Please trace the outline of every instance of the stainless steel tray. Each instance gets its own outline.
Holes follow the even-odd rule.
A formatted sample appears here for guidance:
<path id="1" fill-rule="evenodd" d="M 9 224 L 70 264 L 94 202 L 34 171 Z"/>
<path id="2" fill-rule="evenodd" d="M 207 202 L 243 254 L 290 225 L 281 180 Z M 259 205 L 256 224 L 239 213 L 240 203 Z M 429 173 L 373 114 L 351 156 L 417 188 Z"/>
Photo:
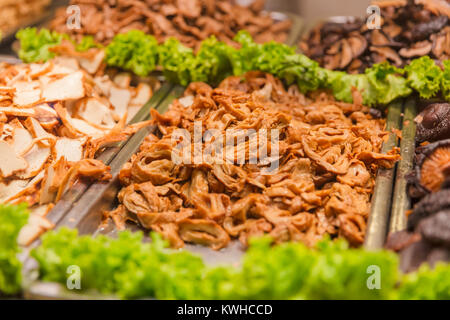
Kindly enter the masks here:
<path id="1" fill-rule="evenodd" d="M 371 210 L 366 231 L 365 241 L 364 245 L 366 249 L 373 250 L 377 250 L 383 247 L 386 239 L 389 222 L 390 213 L 394 180 L 397 164 L 391 169 L 379 168 L 377 174 L 374 193 L 372 197 Z M 391 129 L 400 130 L 402 114 L 403 100 L 399 100 L 389 104 L 386 125 L 386 130 L 389 131 L 389 139 L 383 144 L 382 153 L 385 153 L 393 148 L 398 146 L 399 140 L 397 136 Z"/>
<path id="2" fill-rule="evenodd" d="M 402 132 L 402 136 L 400 144 L 401 159 L 398 164 L 396 175 L 395 184 L 389 229 L 389 233 L 400 231 L 406 229 L 406 213 L 411 207 L 411 201 L 407 193 L 407 187 L 406 174 L 413 169 L 413 165 L 415 150 L 415 142 L 416 126 L 414 119 L 417 114 L 417 101 L 413 98 L 409 98 L 405 103 L 403 111 Z"/>
<path id="3" fill-rule="evenodd" d="M 117 204 L 116 198 L 120 188 L 118 177 L 121 168 L 139 148 L 140 144 L 149 133 L 157 128 L 149 127 L 141 130 L 132 137 L 122 148 L 110 164 L 111 168 L 112 180 L 107 183 L 98 183 L 91 185 L 73 205 L 64 217 L 59 221 L 57 228 L 66 227 L 78 229 L 79 234 L 90 234 L 94 236 L 98 234 L 103 234 L 115 237 L 118 232 L 112 222 L 100 228 L 104 211 L 113 209 Z M 369 249 L 378 249 L 383 246 L 387 231 L 389 219 L 390 201 L 392 194 L 395 167 L 391 169 L 381 169 L 377 178 L 375 193 L 373 199 L 371 216 L 369 221 L 365 246 Z M 31 280 L 36 277 L 36 265 L 32 259 L 28 259 L 25 268 L 29 283 L 26 290 L 26 297 L 32 299 L 107 299 L 115 297 L 107 297 L 96 294 L 78 295 L 69 292 L 61 285 Z M 187 245 L 186 249 L 202 256 L 207 264 L 234 263 L 239 262 L 244 251 L 239 242 L 234 240 L 230 246 L 218 252 L 202 246 Z M 400 128 L 400 123 L 403 101 L 399 101 L 389 106 L 387 125 L 388 130 Z M 174 98 L 179 97 L 183 91 L 183 87 L 175 86 L 169 94 L 157 107 L 158 112 L 164 112 Z M 393 132 L 383 147 L 383 153 L 398 145 L 398 138 Z M 129 224 L 126 228 L 135 232 L 140 229 L 137 225 Z"/>
<path id="4" fill-rule="evenodd" d="M 56 225 L 73 206 L 87 189 L 90 184 L 80 181 L 78 181 L 61 199 L 49 213 L 46 218 Z M 165 84 L 157 91 L 154 94 L 148 103 L 144 105 L 130 122 L 130 124 L 136 123 L 144 120 L 148 118 L 150 108 L 157 108 L 161 102 L 165 99 L 172 89 L 173 86 L 169 84 Z M 111 147 L 102 152 L 97 158 L 106 164 L 109 165 L 119 151 L 128 142 L 124 141 L 116 144 L 114 147 Z"/>
<path id="5" fill-rule="evenodd" d="M 80 198 L 90 185 L 79 181 L 64 195 L 47 216 L 50 221 L 56 225 Z M 136 123 L 148 119 L 149 112 L 150 108 L 157 108 L 162 101 L 166 98 L 173 89 L 176 94 L 181 94 L 181 87 L 174 87 L 174 85 L 168 84 L 164 84 L 154 95 L 150 101 L 143 107 L 130 122 L 130 124 Z M 292 13 L 274 12 L 269 12 L 275 20 L 280 21 L 287 19 L 292 19 L 292 27 L 287 40 L 286 43 L 290 45 L 295 43 L 301 33 L 303 25 L 303 21 L 301 17 Z M 123 146 L 124 146 L 126 142 L 121 142 L 114 147 L 106 150 L 96 158 L 102 160 L 105 164 L 109 165 L 112 160 Z M 136 141 L 137 137 L 131 137 L 132 141 Z M 48 22 L 48 18 L 42 22 L 43 23 Z"/>
<path id="6" fill-rule="evenodd" d="M 155 130 L 155 126 L 149 126 L 140 130 L 128 140 L 107 154 L 111 171 L 112 179 L 107 183 L 96 183 L 89 185 L 81 183 L 77 184 L 66 194 L 49 214 L 48 218 L 56 224 L 56 230 L 62 227 L 77 228 L 80 234 L 95 234 L 101 222 L 103 212 L 112 208 L 120 188 L 118 177 L 121 168 L 137 150 L 147 135 Z M 24 279 L 24 296 L 29 299 L 106 299 L 114 297 L 106 297 L 95 294 L 80 295 L 71 293 L 59 284 L 36 281 L 37 277 L 36 262 L 29 255 L 30 251 L 41 243 L 39 239 L 25 249 L 23 255 L 24 264 L 22 272 Z M 150 118 L 149 108 L 154 108 L 160 112 L 165 112 L 172 100 L 182 95 L 183 87 L 166 84 L 154 95 L 149 103 L 141 109 L 133 120 L 144 121 Z"/>
<path id="7" fill-rule="evenodd" d="M 121 168 L 138 149 L 146 135 L 156 128 L 148 127 L 141 130 L 132 137 L 118 149 L 114 150 L 115 155 L 109 163 L 113 179 L 107 183 L 97 183 L 90 186 L 84 186 L 83 191 L 78 191 L 76 199 L 68 198 L 66 202 L 64 211 L 58 215 L 57 228 L 66 227 L 78 229 L 80 234 L 106 234 L 114 237 L 117 231 L 111 223 L 99 230 L 102 219 L 102 213 L 116 206 L 116 196 L 120 188 L 118 180 L 118 174 Z M 389 224 L 392 195 L 396 166 L 391 169 L 380 169 L 376 181 L 376 186 L 372 201 L 372 207 L 366 234 L 365 247 L 369 249 L 379 249 L 383 247 Z M 33 282 L 33 273 L 36 266 L 32 259 L 28 259 L 23 270 L 30 281 L 25 292 L 25 297 L 33 299 L 99 299 L 112 298 L 96 295 L 75 295 L 65 290 L 63 286 L 51 283 L 44 283 L 39 281 Z M 235 262 L 239 260 L 243 252 L 239 244 L 236 240 L 227 248 L 218 252 L 199 246 L 189 245 L 185 248 L 203 256 L 207 263 L 218 263 Z M 401 117 L 403 101 L 397 101 L 388 107 L 387 130 L 402 128 Z M 173 86 L 165 97 L 153 106 L 160 112 L 164 112 L 173 99 L 180 96 L 184 89 L 179 86 Z M 396 134 L 391 132 L 388 140 L 383 146 L 383 153 L 400 144 Z M 290 37 L 292 44 L 296 42 L 300 33 Z M 131 225 L 130 230 L 139 230 L 137 226 Z M 144 113 L 148 116 L 148 110 Z"/>

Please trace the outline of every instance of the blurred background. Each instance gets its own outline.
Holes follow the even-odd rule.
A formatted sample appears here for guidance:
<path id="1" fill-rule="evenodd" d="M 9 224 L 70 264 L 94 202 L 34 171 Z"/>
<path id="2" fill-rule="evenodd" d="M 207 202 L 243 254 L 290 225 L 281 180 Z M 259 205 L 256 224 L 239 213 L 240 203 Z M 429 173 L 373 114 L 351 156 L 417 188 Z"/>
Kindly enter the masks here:
<path id="1" fill-rule="evenodd" d="M 0 54 L 11 53 L 11 48 L 7 43 L 13 40 L 18 27 L 28 25 L 37 25 L 53 16 L 55 8 L 68 5 L 70 0 L 0 0 L 0 39 L 3 37 L 3 41 L 0 41 Z M 321 19 L 331 16 L 349 15 L 358 16 L 365 16 L 370 0 L 266 0 L 265 9 L 272 11 L 283 11 L 298 14 L 303 18 L 303 22 L 308 26 Z M 247 5 L 255 0 L 229 0 L 242 5 Z"/>
<path id="2" fill-rule="evenodd" d="M 365 16 L 367 7 L 368 7 L 371 1 L 369 0 L 266 0 L 266 7 L 268 10 L 285 11 L 295 13 L 301 15 L 304 19 L 306 23 L 310 23 L 326 17 L 340 15 L 344 15 Z M 252 1 L 240 0 L 240 2 L 250 2 Z"/>

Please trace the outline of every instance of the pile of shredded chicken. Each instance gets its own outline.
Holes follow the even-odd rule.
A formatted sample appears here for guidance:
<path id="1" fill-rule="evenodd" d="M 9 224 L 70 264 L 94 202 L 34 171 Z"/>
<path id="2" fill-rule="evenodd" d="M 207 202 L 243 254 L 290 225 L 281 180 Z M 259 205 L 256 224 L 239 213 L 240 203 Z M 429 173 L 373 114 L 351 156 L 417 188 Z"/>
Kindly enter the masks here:
<path id="1" fill-rule="evenodd" d="M 335 102 L 325 93 L 316 94 L 313 99 L 304 97 L 294 85 L 286 91 L 280 81 L 267 74 L 253 72 L 246 75 L 244 80 L 239 77 L 228 77 L 215 90 L 204 83 L 191 83 L 183 98 L 175 101 L 167 112 L 161 115 L 153 110 L 152 117 L 158 129 L 146 138 L 139 150 L 122 169 L 119 177 L 123 187 L 118 196 L 120 206 L 105 215 L 111 218 L 119 229 L 124 229 L 128 220 L 160 233 L 176 248 L 182 247 L 186 242 L 205 245 L 215 249 L 225 248 L 232 238 L 237 238 L 246 246 L 249 237 L 269 234 L 276 242 L 300 241 L 312 246 L 326 234 L 336 237 L 345 237 L 354 247 L 363 243 L 377 167 L 391 167 L 399 158 L 397 148 L 385 155 L 379 152 L 386 135 L 384 120 L 373 118 L 369 109 L 361 105 Z M 184 128 L 194 136 L 194 121 L 201 121 L 203 130 L 216 129 L 223 133 L 228 129 L 279 130 L 279 157 L 270 154 L 269 161 L 279 160 L 279 169 L 270 173 L 266 171 L 268 163 L 249 164 L 248 157 L 251 141 L 244 139 L 234 146 L 239 150 L 246 150 L 246 162 L 238 165 L 230 158 L 223 164 L 211 158 L 192 164 L 181 164 L 173 159 L 172 152 L 179 142 L 171 136 L 175 129 Z M 258 138 L 259 145 L 269 142 Z M 194 145 L 188 144 L 185 148 L 191 149 Z M 208 146 L 203 139 L 202 148 Z M 183 154 L 188 149 L 180 149 Z"/>
<path id="2" fill-rule="evenodd" d="M 9 32 L 18 27 L 22 24 L 24 19 L 29 19 L 37 16 L 43 12 L 46 7 L 50 4 L 50 0 L 23 0 L 19 1 L 15 0 L 0 0 L 0 31 Z"/>
<path id="3" fill-rule="evenodd" d="M 257 42 L 264 42 L 274 40 L 281 42 L 285 41 L 291 24 L 291 20 L 276 21 L 269 15 L 263 12 L 265 0 L 257 0 L 247 7 L 239 6 L 228 0 L 123 0 L 72 0 L 70 4 L 79 6 L 81 13 L 81 28 L 72 28 L 66 23 L 74 13 L 63 8 L 56 12 L 55 17 L 50 26 L 53 30 L 70 34 L 76 37 L 92 34 L 99 43 L 108 44 L 117 33 L 124 33 L 133 29 L 137 29 L 153 35 L 161 42 L 170 37 L 175 37 L 189 47 L 196 48 L 202 40 L 212 35 L 225 42 L 232 43 L 232 39 L 238 31 L 243 29 L 248 30 Z"/>
<path id="4" fill-rule="evenodd" d="M 127 119 L 152 96 L 152 87 L 144 82 L 135 87 L 130 86 L 130 75 L 119 74 L 112 80 L 106 75 L 101 75 L 101 68 L 104 51 L 93 49 L 87 53 L 76 56 L 62 56 L 41 64 L 24 64 L 16 65 L 0 64 L 0 204 L 28 202 L 32 213 L 30 222 L 22 231 L 19 238 L 21 244 L 27 245 L 42 233 L 53 226 L 45 217 L 53 205 L 76 180 L 80 178 L 98 181 L 110 179 L 109 168 L 100 161 L 94 159 L 96 152 L 105 148 L 108 144 L 123 140 L 147 122 L 126 127 Z M 70 48 L 64 45 L 58 50 Z"/>

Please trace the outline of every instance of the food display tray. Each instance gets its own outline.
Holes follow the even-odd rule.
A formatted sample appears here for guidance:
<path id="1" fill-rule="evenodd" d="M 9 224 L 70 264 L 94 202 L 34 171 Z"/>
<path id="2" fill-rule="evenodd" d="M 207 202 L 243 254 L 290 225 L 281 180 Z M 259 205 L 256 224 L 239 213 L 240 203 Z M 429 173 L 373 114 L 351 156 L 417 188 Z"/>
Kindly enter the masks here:
<path id="1" fill-rule="evenodd" d="M 156 126 L 150 126 L 141 129 L 119 146 L 108 150 L 99 157 L 108 160 L 108 164 L 111 168 L 112 179 L 106 183 L 96 183 L 89 185 L 80 182 L 73 186 L 46 217 L 56 225 L 55 230 L 62 227 L 77 228 L 80 235 L 97 233 L 102 220 L 103 211 L 111 209 L 114 205 L 116 196 L 120 189 L 118 175 L 122 167 L 139 148 L 146 136 L 155 130 Z M 70 299 L 71 293 L 66 291 L 58 284 L 34 281 L 36 274 L 35 270 L 36 266 L 35 261 L 29 257 L 29 252 L 40 243 L 39 239 L 25 249 L 23 271 L 25 286 L 25 297 L 29 299 Z M 162 113 L 167 109 L 171 101 L 180 96 L 185 91 L 183 87 L 166 84 L 155 93 L 150 101 L 138 113 L 132 121 L 144 121 L 149 119 L 150 115 L 149 109 L 153 108 Z M 95 295 L 88 298 L 93 299 L 106 299 L 111 297 L 99 297 Z M 77 299 L 83 299 L 81 295 L 76 295 Z"/>
<path id="2" fill-rule="evenodd" d="M 414 119 L 417 114 L 417 102 L 414 98 L 410 98 L 405 101 L 402 116 L 403 114 L 400 148 L 401 159 L 397 165 L 397 168 L 391 213 L 389 229 L 389 233 L 400 231 L 406 229 L 406 213 L 411 207 L 411 201 L 408 195 L 407 187 L 406 174 L 410 172 L 413 168 L 413 164 L 415 152 L 415 144 L 416 126 Z"/>
<path id="3" fill-rule="evenodd" d="M 79 181 L 70 189 L 69 189 L 61 199 L 49 213 L 46 217 L 50 221 L 56 226 L 66 214 L 71 210 L 74 205 L 88 188 L 89 184 Z M 167 98 L 170 92 L 173 100 L 176 94 L 181 95 L 182 91 L 181 87 L 166 83 L 153 95 L 153 96 L 149 102 L 140 109 L 140 110 L 130 122 L 130 124 L 136 123 L 148 119 L 150 109 L 153 108 L 158 109 L 163 100 Z M 280 12 L 269 12 L 273 19 L 277 21 L 282 21 L 288 19 L 292 19 L 292 26 L 285 44 L 292 45 L 299 39 L 303 25 L 303 19 L 296 14 Z M 116 144 L 115 146 L 106 150 L 96 158 L 109 165 L 113 159 L 127 142 L 126 141 Z M 41 26 L 48 24 L 50 18 L 48 18 L 41 22 Z M 132 142 L 137 140 L 139 135 L 137 133 L 135 137 L 131 137 L 130 140 Z M 38 240 L 28 247 L 35 247 L 39 240 Z M 164 77 L 159 80 L 164 81 Z"/>
<path id="4" fill-rule="evenodd" d="M 80 234 L 104 234 L 114 237 L 117 231 L 112 222 L 106 225 L 102 225 L 103 212 L 111 209 L 117 205 L 116 196 L 120 189 L 118 175 L 122 167 L 138 149 L 145 137 L 157 128 L 150 126 L 140 130 L 128 140 L 102 153 L 99 158 L 111 167 L 112 180 L 107 183 L 96 183 L 89 185 L 81 183 L 76 183 L 57 204 L 47 217 L 56 225 L 56 229 L 63 227 L 76 228 Z M 406 185 L 396 185 L 394 179 L 399 177 L 401 170 L 405 170 L 412 165 L 412 160 L 406 156 L 391 169 L 382 169 L 378 171 L 364 246 L 368 249 L 376 250 L 383 247 L 387 233 L 390 228 L 390 220 L 397 219 L 390 215 L 391 204 L 398 205 L 394 194 L 406 193 Z M 70 292 L 59 284 L 36 281 L 37 277 L 36 262 L 28 256 L 29 251 L 41 242 L 38 240 L 25 250 L 24 257 L 25 262 L 23 270 L 26 281 L 25 297 L 32 299 L 107 299 L 116 298 L 87 293 L 82 295 Z M 383 153 L 399 145 L 403 154 L 411 155 L 407 150 L 411 142 L 411 138 L 407 143 L 405 137 L 414 136 L 412 126 L 404 126 L 402 121 L 403 117 L 403 112 L 412 111 L 411 102 L 401 100 L 390 104 L 387 109 L 387 129 L 389 133 L 389 138 L 383 145 Z M 242 247 L 238 241 L 232 241 L 228 247 L 219 251 L 195 245 L 186 245 L 186 249 L 199 254 L 210 264 L 225 263 L 235 263 L 239 261 L 243 253 Z M 173 100 L 182 95 L 184 87 L 165 84 L 160 90 L 155 93 L 150 102 L 141 109 L 132 122 L 148 120 L 150 108 L 154 108 L 161 113 L 165 111 Z M 281 13 L 293 21 L 292 29 L 288 37 L 287 44 L 292 45 L 296 44 L 300 37 L 304 26 L 302 19 L 295 15 Z M 408 206 L 408 203 L 396 210 L 395 217 L 400 217 Z M 139 230 L 139 226 L 129 224 L 126 229 Z M 403 139 L 399 139 L 397 134 L 398 130 L 402 130 Z M 407 114 L 409 118 L 413 119 L 415 114 Z"/>
<path id="5" fill-rule="evenodd" d="M 145 137 L 156 129 L 153 125 L 140 130 L 125 143 L 109 164 L 111 168 L 112 179 L 106 183 L 94 183 L 84 192 L 57 224 L 56 229 L 64 227 L 76 228 L 80 235 L 96 235 L 101 234 L 113 237 L 117 236 L 117 230 L 111 221 L 106 226 L 103 222 L 103 213 L 117 206 L 117 195 L 121 188 L 118 177 L 121 168 L 139 148 Z M 380 169 L 376 181 L 375 193 L 373 197 L 371 213 L 367 229 L 365 247 L 369 249 L 379 249 L 383 247 L 389 225 L 389 216 L 392 193 L 394 189 L 394 179 L 397 167 L 390 169 Z M 68 291 L 61 284 L 33 281 L 37 276 L 36 263 L 31 259 L 27 259 L 24 269 L 29 285 L 26 286 L 26 297 L 32 299 L 110 299 L 116 297 L 107 297 L 97 294 L 79 295 Z M 215 251 L 209 248 L 197 245 L 186 245 L 185 249 L 198 254 L 209 264 L 239 263 L 244 251 L 238 240 L 231 242 L 229 246 L 219 251 Z M 383 153 L 399 145 L 399 140 L 395 130 L 400 130 L 403 106 L 403 101 L 398 101 L 388 106 L 387 129 L 391 131 L 389 138 L 383 145 Z M 178 86 L 174 86 L 164 99 L 155 107 L 160 113 L 164 112 L 175 98 L 180 97 L 185 88 Z M 136 225 L 131 223 L 126 225 L 127 230 L 136 231 L 141 229 Z"/>

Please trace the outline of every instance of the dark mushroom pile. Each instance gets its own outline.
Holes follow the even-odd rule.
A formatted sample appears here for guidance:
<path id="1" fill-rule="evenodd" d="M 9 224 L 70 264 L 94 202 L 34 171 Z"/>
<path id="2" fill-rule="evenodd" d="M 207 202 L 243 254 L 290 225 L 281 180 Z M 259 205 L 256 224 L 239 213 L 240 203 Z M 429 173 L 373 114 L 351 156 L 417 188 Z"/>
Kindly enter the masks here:
<path id="1" fill-rule="evenodd" d="M 430 105 L 423 110 L 416 119 L 417 125 L 417 141 L 423 144 L 416 149 L 414 170 L 407 176 L 409 196 L 417 202 L 408 217 L 406 230 L 395 233 L 389 236 L 386 247 L 400 253 L 402 270 L 408 272 L 417 269 L 422 263 L 427 262 L 432 266 L 439 261 L 450 262 L 450 139 L 449 135 L 450 111 L 450 104 L 436 103 Z M 444 140 L 438 140 L 442 138 L 449 138 Z"/>
<path id="2" fill-rule="evenodd" d="M 387 242 L 386 247 L 400 253 L 401 269 L 405 272 L 409 272 L 417 269 L 422 263 L 427 262 L 432 266 L 439 261 L 450 262 L 450 188 L 450 183 L 446 183 L 443 189 L 435 193 L 431 193 L 423 198 L 415 207 L 408 219 L 408 229 L 390 235 Z"/>
<path id="3" fill-rule="evenodd" d="M 369 29 L 364 19 L 349 18 L 345 21 L 333 20 L 319 25 L 310 32 L 300 44 L 300 48 L 306 55 L 320 63 L 323 67 L 333 70 L 343 70 L 349 73 L 362 73 L 367 68 L 377 63 L 387 61 L 398 67 L 402 67 L 410 61 L 415 58 L 427 55 L 438 61 L 448 60 L 450 56 L 450 3 L 445 0 L 396 0 L 392 1 L 374 2 L 381 8 L 381 29 Z"/>
<path id="4" fill-rule="evenodd" d="M 416 138 L 417 142 L 421 143 L 426 141 L 431 142 L 437 141 L 439 140 L 450 139 L 450 103 L 435 103 L 428 106 L 417 116 L 415 120 L 417 127 L 417 133 Z"/>
<path id="5" fill-rule="evenodd" d="M 450 178 L 450 139 L 439 141 L 416 148 L 415 166 L 414 170 L 407 176 L 409 187 L 408 191 L 411 198 L 415 199 L 419 199 L 430 193 L 440 191 L 446 179 Z"/>

